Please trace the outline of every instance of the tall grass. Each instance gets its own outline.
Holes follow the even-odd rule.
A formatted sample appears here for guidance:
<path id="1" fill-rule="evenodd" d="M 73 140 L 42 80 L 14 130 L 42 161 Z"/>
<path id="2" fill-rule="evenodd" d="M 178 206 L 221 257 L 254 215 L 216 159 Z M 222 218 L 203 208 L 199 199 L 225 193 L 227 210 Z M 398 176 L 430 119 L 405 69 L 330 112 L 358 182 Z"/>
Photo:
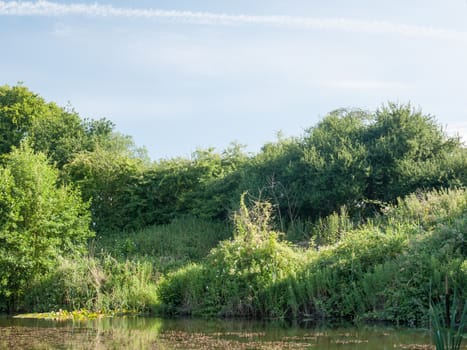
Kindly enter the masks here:
<path id="1" fill-rule="evenodd" d="M 175 218 L 170 224 L 152 226 L 142 230 L 129 232 L 117 232 L 99 237 L 96 242 L 96 249 L 105 251 L 120 260 L 128 259 L 150 261 L 156 270 L 162 273 L 166 273 L 191 262 L 199 261 L 206 256 L 213 247 L 230 236 L 230 229 L 226 224 L 208 221 L 190 216 Z"/>
<path id="2" fill-rule="evenodd" d="M 400 199 L 397 206 L 387 206 L 386 211 L 383 215 L 347 231 L 337 243 L 322 247 L 316 252 L 305 270 L 298 273 L 299 279 L 306 286 L 307 296 L 300 301 L 306 310 L 325 317 L 367 318 L 407 323 L 413 325 L 428 322 L 428 310 L 430 303 L 430 297 L 439 299 L 444 293 L 444 284 L 442 276 L 448 275 L 453 287 L 465 301 L 467 286 L 467 267 L 465 263 L 467 230 L 467 194 L 465 190 L 455 190 L 414 194 L 404 199 Z"/>
<path id="3" fill-rule="evenodd" d="M 467 324 L 467 302 L 464 302 L 464 305 L 458 315 L 457 309 L 458 303 L 455 297 L 452 305 L 432 304 L 430 306 L 430 314 L 432 321 L 432 330 L 433 338 L 437 350 L 460 350 L 463 338 L 463 334 Z M 450 307 L 450 311 L 446 309 Z"/>
<path id="4" fill-rule="evenodd" d="M 120 311 L 143 312 L 154 310 L 157 304 L 157 284 L 161 275 L 177 269 L 189 263 L 201 260 L 221 240 L 226 238 L 229 232 L 224 224 L 210 222 L 192 217 L 181 217 L 166 225 L 156 226 L 134 232 L 122 232 L 104 235 L 90 245 L 90 255 L 62 258 L 54 269 L 45 276 L 40 276 L 28 290 L 23 301 L 23 309 L 29 311 L 75 310 L 83 308 L 93 311 Z"/>
<path id="5" fill-rule="evenodd" d="M 150 263 L 130 261 L 120 262 L 106 254 L 98 257 L 87 256 L 70 259 L 62 259 L 54 271 L 36 281 L 27 292 L 24 302 L 24 309 L 38 312 L 62 309 L 67 310 L 87 309 L 91 311 L 102 312 L 116 311 L 121 312 L 146 312 L 152 310 L 157 303 L 156 282 L 156 276 Z"/>

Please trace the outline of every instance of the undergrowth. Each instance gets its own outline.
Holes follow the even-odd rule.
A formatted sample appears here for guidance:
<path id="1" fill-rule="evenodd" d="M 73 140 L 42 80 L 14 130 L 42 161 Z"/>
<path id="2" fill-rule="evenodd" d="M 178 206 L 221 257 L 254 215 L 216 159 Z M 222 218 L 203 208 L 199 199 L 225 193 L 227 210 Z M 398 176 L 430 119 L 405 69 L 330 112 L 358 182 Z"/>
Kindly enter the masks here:
<path id="1" fill-rule="evenodd" d="M 283 304 L 282 294 L 266 292 L 271 286 L 293 276 L 298 269 L 303 265 L 304 255 L 284 241 L 280 240 L 279 234 L 271 230 L 269 226 L 272 211 L 269 203 L 258 203 L 249 211 L 242 200 L 240 209 L 234 219 L 235 225 L 234 238 L 221 242 L 200 264 L 191 264 L 169 275 L 159 283 L 159 294 L 164 313 L 176 314 L 257 317 L 283 317 L 283 309 L 278 306 Z"/>
<path id="2" fill-rule="evenodd" d="M 23 310 L 40 311 L 87 309 L 93 312 L 156 312 L 166 315 L 183 315 L 288 319 L 312 318 L 317 319 L 385 320 L 412 325 L 429 325 L 429 304 L 437 304 L 444 297 L 446 280 L 452 295 L 456 294 L 459 305 L 465 304 L 467 287 L 467 191 L 461 189 L 414 194 L 398 201 L 396 206 L 387 205 L 382 214 L 359 225 L 350 222 L 345 210 L 322 219 L 316 226 L 308 248 L 295 247 L 271 227 L 273 211 L 269 202 L 257 202 L 249 209 L 242 199 L 239 211 L 234 216 L 233 234 L 228 240 L 225 226 L 186 217 L 169 225 L 121 235 L 104 237 L 97 245 L 99 253 L 59 260 L 56 268 L 30 285 L 22 302 Z"/>
<path id="3" fill-rule="evenodd" d="M 97 257 L 89 256 L 76 257 L 72 259 L 61 259 L 56 269 L 31 285 L 26 295 L 23 306 L 24 308 L 35 312 L 56 311 L 61 309 L 70 311 L 84 309 L 94 312 L 110 313 L 109 312 L 135 313 L 151 311 L 157 302 L 156 283 L 156 276 L 150 263 L 146 262 L 130 261 L 120 262 L 108 254 L 104 254 Z"/>
<path id="4" fill-rule="evenodd" d="M 466 299 L 467 281 L 466 245 L 467 235 L 467 194 L 465 190 L 447 190 L 438 192 L 418 193 L 399 200 L 396 206 L 388 205 L 381 215 L 359 225 L 349 225 L 346 217 L 339 219 L 339 213 L 321 221 L 321 228 L 329 230 L 325 223 L 335 223 L 339 235 L 333 235 L 329 245 L 319 245 L 312 239 L 309 250 L 294 248 L 269 227 L 272 212 L 269 203 L 258 203 L 248 211 L 243 202 L 235 219 L 234 238 L 222 242 L 201 262 L 185 266 L 163 278 L 158 289 L 162 312 L 170 314 L 237 316 L 281 318 L 336 318 L 386 320 L 414 325 L 427 324 L 430 301 L 440 300 L 444 292 L 443 283 L 446 277 L 462 303 Z M 324 233 L 318 239 L 324 243 Z"/>
<path id="5" fill-rule="evenodd" d="M 176 269 L 190 262 L 197 262 L 203 258 L 221 241 L 229 237 L 230 231 L 226 224 L 209 221 L 190 216 L 175 218 L 170 224 L 152 226 L 138 231 L 120 232 L 109 233 L 101 236 L 96 240 L 94 250 L 108 253 L 119 260 L 142 260 L 151 262 L 155 270 L 162 273 L 166 273 Z"/>

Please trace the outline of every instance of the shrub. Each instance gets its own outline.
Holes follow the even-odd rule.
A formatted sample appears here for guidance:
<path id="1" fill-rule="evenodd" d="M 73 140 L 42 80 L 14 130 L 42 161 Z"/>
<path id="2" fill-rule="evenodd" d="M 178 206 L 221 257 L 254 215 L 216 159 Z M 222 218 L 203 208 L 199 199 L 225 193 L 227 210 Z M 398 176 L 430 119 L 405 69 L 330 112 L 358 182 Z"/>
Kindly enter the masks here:
<path id="1" fill-rule="evenodd" d="M 467 230 L 467 194 L 465 190 L 448 190 L 414 194 L 398 201 L 398 206 L 387 206 L 383 215 L 345 233 L 340 241 L 332 245 L 320 249 L 300 277 L 307 290 L 308 299 L 301 302 L 310 304 L 305 308 L 321 316 L 336 317 L 368 317 L 415 324 L 427 321 L 428 309 L 431 300 L 438 300 L 444 293 L 443 283 L 445 276 L 449 277 L 450 283 L 459 296 L 465 298 L 467 276 L 462 267 L 465 262 Z"/>

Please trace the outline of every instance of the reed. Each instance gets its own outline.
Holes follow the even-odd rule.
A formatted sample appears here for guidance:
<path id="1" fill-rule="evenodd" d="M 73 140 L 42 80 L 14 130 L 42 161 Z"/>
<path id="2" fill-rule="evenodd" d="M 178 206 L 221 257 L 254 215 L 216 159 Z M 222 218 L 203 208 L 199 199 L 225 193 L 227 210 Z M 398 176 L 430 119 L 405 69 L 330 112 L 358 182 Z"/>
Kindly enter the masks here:
<path id="1" fill-rule="evenodd" d="M 467 322 L 467 301 L 465 301 L 461 313 L 457 312 L 458 302 L 455 297 L 452 305 L 447 304 L 448 299 L 447 297 L 445 303 L 437 304 L 430 304 L 430 314 L 431 318 L 433 339 L 437 350 L 459 350 L 463 339 L 463 335 Z"/>

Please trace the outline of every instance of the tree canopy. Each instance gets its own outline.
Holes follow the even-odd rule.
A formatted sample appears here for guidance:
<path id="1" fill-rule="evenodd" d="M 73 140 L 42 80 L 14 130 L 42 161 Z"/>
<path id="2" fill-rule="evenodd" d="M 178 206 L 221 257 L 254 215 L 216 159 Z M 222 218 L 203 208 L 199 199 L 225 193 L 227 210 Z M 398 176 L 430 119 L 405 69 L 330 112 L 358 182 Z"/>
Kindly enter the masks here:
<path id="1" fill-rule="evenodd" d="M 151 162 L 145 149 L 136 146 L 131 137 L 115 132 L 115 124 L 105 119 L 83 119 L 71 108 L 61 108 L 20 85 L 0 87 L 0 131 L 4 137 L 0 141 L 0 154 L 6 154 L 26 139 L 35 151 L 43 152 L 60 171 L 61 178 L 80 187 L 84 200 L 90 200 L 94 228 L 99 231 L 142 228 L 149 225 L 166 223 L 180 215 L 191 215 L 216 220 L 227 220 L 238 205 L 241 194 L 247 191 L 252 198 L 270 201 L 276 213 L 276 220 L 282 230 L 297 220 L 314 220 L 338 211 L 343 205 L 351 216 L 364 216 L 378 208 L 377 203 L 395 202 L 397 198 L 419 190 L 466 186 L 467 152 L 457 138 L 447 136 L 433 116 L 425 114 L 408 104 L 387 103 L 375 111 L 366 111 L 355 109 L 341 109 L 331 112 L 316 125 L 305 130 L 302 136 L 290 138 L 279 137 L 277 141 L 266 144 L 256 155 L 246 154 L 240 145 L 233 144 L 229 149 L 219 152 L 213 149 L 199 149 L 189 158 L 176 158 Z"/>

